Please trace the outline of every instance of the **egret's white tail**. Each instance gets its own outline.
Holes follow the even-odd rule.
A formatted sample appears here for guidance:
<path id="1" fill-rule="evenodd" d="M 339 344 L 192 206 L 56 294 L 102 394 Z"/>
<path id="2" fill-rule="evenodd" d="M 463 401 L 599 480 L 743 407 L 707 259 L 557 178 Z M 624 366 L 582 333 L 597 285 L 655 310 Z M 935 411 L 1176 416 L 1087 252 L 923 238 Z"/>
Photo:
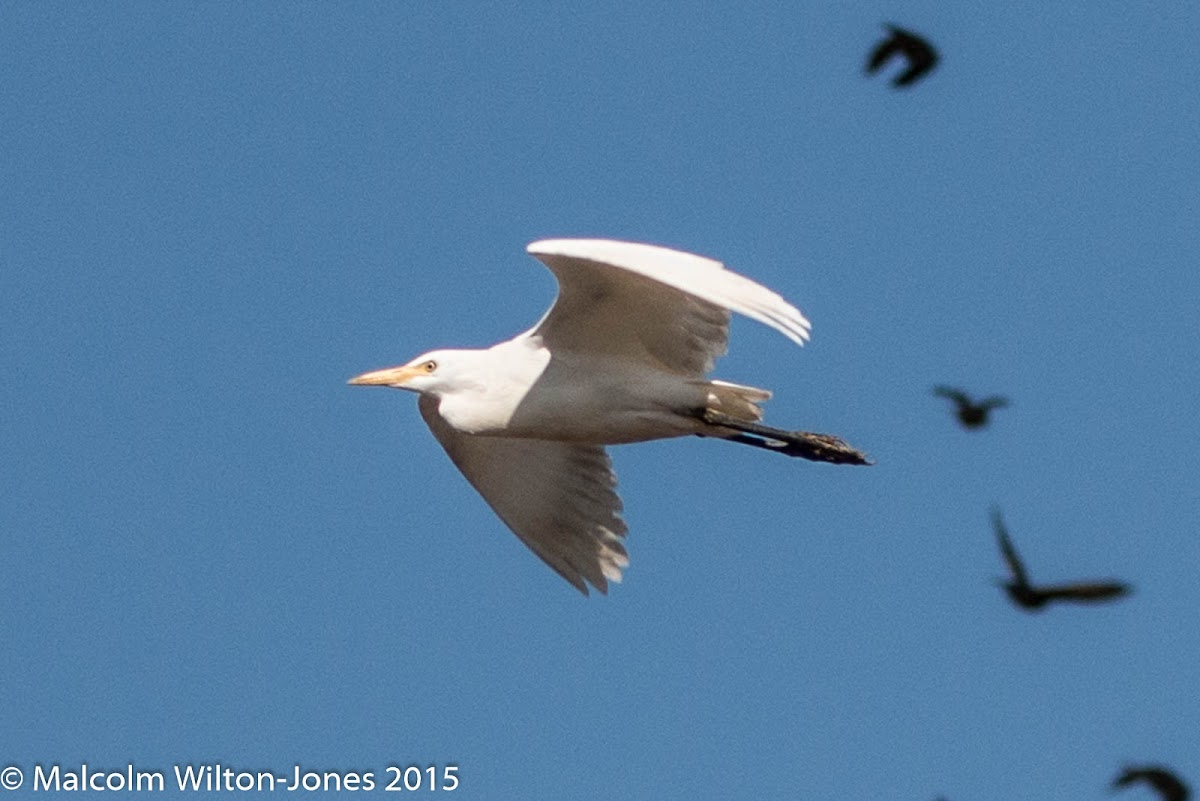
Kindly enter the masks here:
<path id="1" fill-rule="evenodd" d="M 759 404 L 771 398 L 772 393 L 767 390 L 716 380 L 704 382 L 708 391 L 707 410 L 719 412 L 736 419 L 751 422 L 756 422 L 762 420 L 763 414 Z"/>

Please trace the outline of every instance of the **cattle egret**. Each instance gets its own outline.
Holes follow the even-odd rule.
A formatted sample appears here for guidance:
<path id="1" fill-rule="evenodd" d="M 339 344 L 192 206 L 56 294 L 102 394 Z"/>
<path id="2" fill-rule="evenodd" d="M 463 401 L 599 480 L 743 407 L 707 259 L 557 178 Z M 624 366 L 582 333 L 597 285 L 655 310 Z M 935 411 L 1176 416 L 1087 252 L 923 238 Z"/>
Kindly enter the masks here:
<path id="1" fill-rule="evenodd" d="M 497 514 L 532 551 L 586 596 L 589 584 L 603 593 L 628 564 L 616 479 L 604 446 L 688 435 L 722 438 L 819 461 L 867 465 L 865 456 L 834 436 L 775 429 L 759 424 L 767 390 L 704 378 L 726 350 L 731 310 L 773 327 L 799 345 L 808 338 L 810 323 L 779 295 L 707 258 L 652 245 L 597 239 L 557 239 L 534 242 L 527 249 L 553 272 L 560 286 L 555 304 L 532 329 L 487 349 L 430 351 L 401 366 L 358 375 L 350 384 L 394 387 L 419 393 L 418 411 L 454 463 Z"/>

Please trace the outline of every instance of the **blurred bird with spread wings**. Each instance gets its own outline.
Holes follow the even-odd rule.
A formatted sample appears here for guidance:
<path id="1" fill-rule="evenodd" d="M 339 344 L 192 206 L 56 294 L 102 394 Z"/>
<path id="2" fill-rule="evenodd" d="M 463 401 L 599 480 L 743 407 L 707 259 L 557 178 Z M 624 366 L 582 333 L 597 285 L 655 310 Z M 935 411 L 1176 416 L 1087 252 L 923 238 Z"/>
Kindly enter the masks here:
<path id="1" fill-rule="evenodd" d="M 735 311 L 774 328 L 799 345 L 808 338 L 810 324 L 802 314 L 777 294 L 707 258 L 652 245 L 597 239 L 559 239 L 534 242 L 527 249 L 553 272 L 560 286 L 555 304 L 532 329 L 487 349 L 430 351 L 401 366 L 366 373 L 351 379 L 350 384 L 387 386 L 418 392 L 421 416 L 455 464 L 496 513 L 531 550 L 585 595 L 589 584 L 603 593 L 628 564 L 616 479 L 604 446 L 688 435 L 725 439 L 812 460 L 848 464 L 869 464 L 864 455 L 834 436 L 776 429 L 761 424 L 761 404 L 771 392 L 705 377 L 726 350 L 731 312 Z"/>
<path id="2" fill-rule="evenodd" d="M 1134 765 L 1125 767 L 1113 782 L 1113 789 L 1122 789 L 1139 782 L 1147 785 L 1157 792 L 1163 801 L 1187 801 L 1190 797 L 1190 789 L 1172 770 L 1160 765 Z"/>
<path id="3" fill-rule="evenodd" d="M 886 24 L 885 28 L 889 31 L 889 36 L 878 43 L 869 56 L 866 68 L 867 74 L 873 74 L 881 69 L 885 63 L 897 55 L 901 55 L 908 63 L 907 68 L 895 77 L 891 84 L 897 88 L 903 88 L 913 84 L 937 65 L 940 56 L 930 43 L 920 36 L 912 32 L 891 24 Z"/>
<path id="4" fill-rule="evenodd" d="M 955 405 L 955 413 L 963 427 L 969 429 L 978 429 L 986 426 L 989 421 L 990 414 L 993 409 L 1005 408 L 1009 406 L 1009 402 L 1007 398 L 1000 396 L 990 396 L 975 402 L 968 394 L 958 389 L 941 385 L 933 388 L 933 395 L 951 400 Z"/>
<path id="5" fill-rule="evenodd" d="M 1079 582 L 1068 584 L 1038 586 L 1031 583 L 1025 567 L 1010 539 L 999 509 L 992 508 L 992 519 L 995 535 L 1003 558 L 1011 573 L 1011 580 L 1001 583 L 1014 604 L 1027 611 L 1037 611 L 1050 602 L 1061 601 L 1080 603 L 1091 603 L 1104 602 L 1127 595 L 1131 592 L 1131 588 L 1123 582 L 1109 581 Z"/>

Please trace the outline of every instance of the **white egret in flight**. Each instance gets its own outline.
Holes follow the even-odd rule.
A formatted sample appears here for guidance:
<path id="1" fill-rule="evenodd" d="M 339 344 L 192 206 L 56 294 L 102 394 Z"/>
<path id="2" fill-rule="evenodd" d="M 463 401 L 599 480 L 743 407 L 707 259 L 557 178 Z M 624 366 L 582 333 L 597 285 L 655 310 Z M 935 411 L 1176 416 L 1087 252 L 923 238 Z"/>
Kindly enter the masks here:
<path id="1" fill-rule="evenodd" d="M 603 593 L 628 564 L 616 479 L 604 446 L 688 435 L 721 438 L 819 461 L 867 465 L 865 456 L 834 436 L 774 429 L 760 424 L 760 403 L 770 398 L 770 391 L 706 378 L 716 359 L 726 352 L 731 310 L 773 327 L 798 344 L 806 341 L 811 324 L 779 295 L 707 258 L 652 245 L 597 239 L 557 239 L 534 242 L 527 249 L 553 272 L 560 286 L 555 304 L 531 330 L 486 349 L 430 351 L 401 366 L 365 373 L 350 380 L 350 384 L 387 386 L 418 392 L 421 416 L 455 464 L 496 513 L 531 550 L 585 595 L 590 584 Z"/>

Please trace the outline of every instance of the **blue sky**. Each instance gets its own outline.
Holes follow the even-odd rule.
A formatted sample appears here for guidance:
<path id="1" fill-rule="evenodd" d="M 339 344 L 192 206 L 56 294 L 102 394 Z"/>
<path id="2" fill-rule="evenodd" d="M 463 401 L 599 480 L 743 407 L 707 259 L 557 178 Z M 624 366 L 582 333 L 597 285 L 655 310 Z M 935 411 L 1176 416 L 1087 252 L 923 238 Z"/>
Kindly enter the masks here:
<path id="1" fill-rule="evenodd" d="M 848 4 L 433 4 L 7 4 L 0 13 L 0 405 L 0 624 L 5 646 L 0 760 L 32 775 L 34 765 L 153 770 L 220 762 L 240 770 L 373 771 L 382 793 L 386 765 L 458 765 L 460 799 L 1100 798 L 1124 761 L 1164 761 L 1200 784 L 1198 501 L 1200 114 L 1199 10 L 1187 3 Z M 773 389 L 768 423 L 840 434 L 876 457 L 869 470 L 810 464 L 724 443 L 689 439 L 614 448 L 633 563 L 609 596 L 584 599 L 520 545 L 462 479 L 425 429 L 408 394 L 346 387 L 348 377 L 443 346 L 486 346 L 528 327 L 553 299 L 554 279 L 523 250 L 535 238 L 599 236 L 655 242 L 715 257 L 792 299 L 814 323 L 812 343 L 801 350 L 768 328 L 738 319 L 719 377 Z M 1135 584 L 1135 596 L 1110 606 L 1018 613 L 992 583 L 1003 572 L 987 517 L 997 503 L 1036 580 L 1118 577 Z M 885 20 L 925 33 L 944 55 L 938 70 L 905 92 L 861 70 Z M 940 382 L 1013 399 L 985 432 L 963 432 L 929 388 Z"/>

